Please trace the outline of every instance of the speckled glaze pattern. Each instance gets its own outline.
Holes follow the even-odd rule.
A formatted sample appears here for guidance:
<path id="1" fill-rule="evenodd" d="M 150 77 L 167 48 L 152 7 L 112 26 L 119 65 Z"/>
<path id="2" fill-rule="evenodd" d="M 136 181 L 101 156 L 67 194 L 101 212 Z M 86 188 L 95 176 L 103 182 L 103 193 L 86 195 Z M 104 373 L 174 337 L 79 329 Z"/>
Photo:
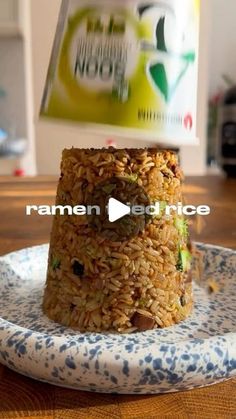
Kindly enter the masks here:
<path id="1" fill-rule="evenodd" d="M 198 246 L 204 253 L 205 267 L 203 272 L 206 280 L 209 276 L 220 284 L 221 291 L 210 296 L 202 280 L 202 286 L 195 285 L 195 306 L 192 316 L 181 324 L 165 329 L 127 335 L 105 334 L 81 334 L 54 323 L 44 316 L 41 308 L 46 272 L 48 249 L 47 245 L 22 250 L 0 258 L 0 291 L 1 295 L 0 316 L 0 362 L 19 373 L 57 385 L 90 391 L 113 393 L 147 394 L 179 391 L 212 384 L 236 375 L 236 252 L 228 249 L 199 244 Z"/>

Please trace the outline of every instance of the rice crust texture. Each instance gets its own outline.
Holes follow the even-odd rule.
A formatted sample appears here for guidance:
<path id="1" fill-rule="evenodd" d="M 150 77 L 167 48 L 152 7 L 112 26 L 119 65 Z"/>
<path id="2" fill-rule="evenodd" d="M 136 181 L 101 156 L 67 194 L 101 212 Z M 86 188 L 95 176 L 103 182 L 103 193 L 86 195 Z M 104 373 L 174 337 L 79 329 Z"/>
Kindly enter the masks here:
<path id="1" fill-rule="evenodd" d="M 50 242 L 47 277 L 43 306 L 44 313 L 51 319 L 65 326 L 74 328 L 81 332 L 107 332 L 130 333 L 171 326 L 182 321 L 190 315 L 193 304 L 190 263 L 183 267 L 180 262 L 181 251 L 187 254 L 188 240 L 187 228 L 179 228 L 187 223 L 179 216 L 168 216 L 151 217 L 143 230 L 129 240 L 114 241 L 100 235 L 90 225 L 86 216 L 62 215 L 57 214 L 54 218 Z M 178 162 L 178 158 L 174 152 L 155 149 L 72 149 L 63 151 L 61 167 L 61 175 L 58 186 L 56 204 L 73 206 L 83 204 L 92 193 L 97 184 L 115 177 L 128 179 L 142 187 L 152 203 L 158 201 L 168 204 L 176 204 L 182 201 L 182 187 L 183 177 Z"/>

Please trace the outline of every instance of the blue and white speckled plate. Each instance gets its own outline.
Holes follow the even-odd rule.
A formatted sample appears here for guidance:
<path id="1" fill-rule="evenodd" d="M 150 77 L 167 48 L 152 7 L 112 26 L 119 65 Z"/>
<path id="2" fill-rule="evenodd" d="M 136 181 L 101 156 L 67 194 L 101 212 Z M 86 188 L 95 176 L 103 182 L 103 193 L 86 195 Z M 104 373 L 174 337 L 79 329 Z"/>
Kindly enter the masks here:
<path id="1" fill-rule="evenodd" d="M 0 314 L 0 362 L 19 373 L 57 385 L 90 391 L 114 393 L 160 393 L 178 391 L 212 384 L 236 375 L 236 284 L 235 280 L 236 260 L 236 252 L 227 249 L 205 245 L 198 245 L 205 255 L 205 277 L 213 277 L 220 285 L 221 289 L 219 293 L 210 295 L 204 286 L 195 285 L 195 308 L 191 317 L 181 324 L 167 329 L 129 335 L 101 334 L 80 334 L 52 322 L 42 313 L 41 306 L 46 273 L 48 245 L 23 250 L 0 258 L 0 291 L 1 295 Z"/>

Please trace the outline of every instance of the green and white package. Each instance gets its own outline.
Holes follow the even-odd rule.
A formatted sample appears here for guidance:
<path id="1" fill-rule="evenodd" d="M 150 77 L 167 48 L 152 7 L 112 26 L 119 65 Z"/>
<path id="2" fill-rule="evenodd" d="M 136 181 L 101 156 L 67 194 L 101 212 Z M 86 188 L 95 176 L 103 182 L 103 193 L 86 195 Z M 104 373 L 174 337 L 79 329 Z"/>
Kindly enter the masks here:
<path id="1" fill-rule="evenodd" d="M 42 105 L 41 114 L 48 117 L 74 121 L 85 124 L 92 129 L 133 136 L 175 145 L 196 143 L 196 124 L 199 28 L 200 0 L 63 0 Z"/>

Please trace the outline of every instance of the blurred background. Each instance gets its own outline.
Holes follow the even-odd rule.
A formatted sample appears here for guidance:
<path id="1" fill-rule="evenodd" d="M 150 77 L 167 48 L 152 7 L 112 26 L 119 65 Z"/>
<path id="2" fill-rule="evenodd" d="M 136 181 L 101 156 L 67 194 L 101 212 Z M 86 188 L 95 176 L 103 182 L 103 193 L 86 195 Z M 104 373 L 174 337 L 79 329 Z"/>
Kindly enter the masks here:
<path id="1" fill-rule="evenodd" d="M 62 148 L 74 145 L 78 147 L 105 146 L 107 139 L 103 136 L 97 136 L 85 134 L 76 127 L 38 120 L 39 110 L 60 7 L 61 0 L 0 0 L 0 157 L 0 175 L 53 175 L 58 173 Z M 198 96 L 198 135 L 200 139 L 200 145 L 192 147 L 181 147 L 181 155 L 182 167 L 187 175 L 204 175 L 208 173 L 218 173 L 220 169 L 217 163 L 217 146 L 221 140 L 218 135 L 219 117 L 219 109 L 223 98 L 228 89 L 236 85 L 236 45 L 235 26 L 236 0 L 202 0 L 200 42 L 200 58 Z M 121 147 L 126 146 L 140 147 L 150 145 L 146 142 L 127 139 L 116 139 L 117 145 Z M 232 123 L 227 125 L 227 141 L 231 144 L 232 150 L 236 150 L 236 134 Z M 232 157 L 229 145 L 226 152 Z"/>

